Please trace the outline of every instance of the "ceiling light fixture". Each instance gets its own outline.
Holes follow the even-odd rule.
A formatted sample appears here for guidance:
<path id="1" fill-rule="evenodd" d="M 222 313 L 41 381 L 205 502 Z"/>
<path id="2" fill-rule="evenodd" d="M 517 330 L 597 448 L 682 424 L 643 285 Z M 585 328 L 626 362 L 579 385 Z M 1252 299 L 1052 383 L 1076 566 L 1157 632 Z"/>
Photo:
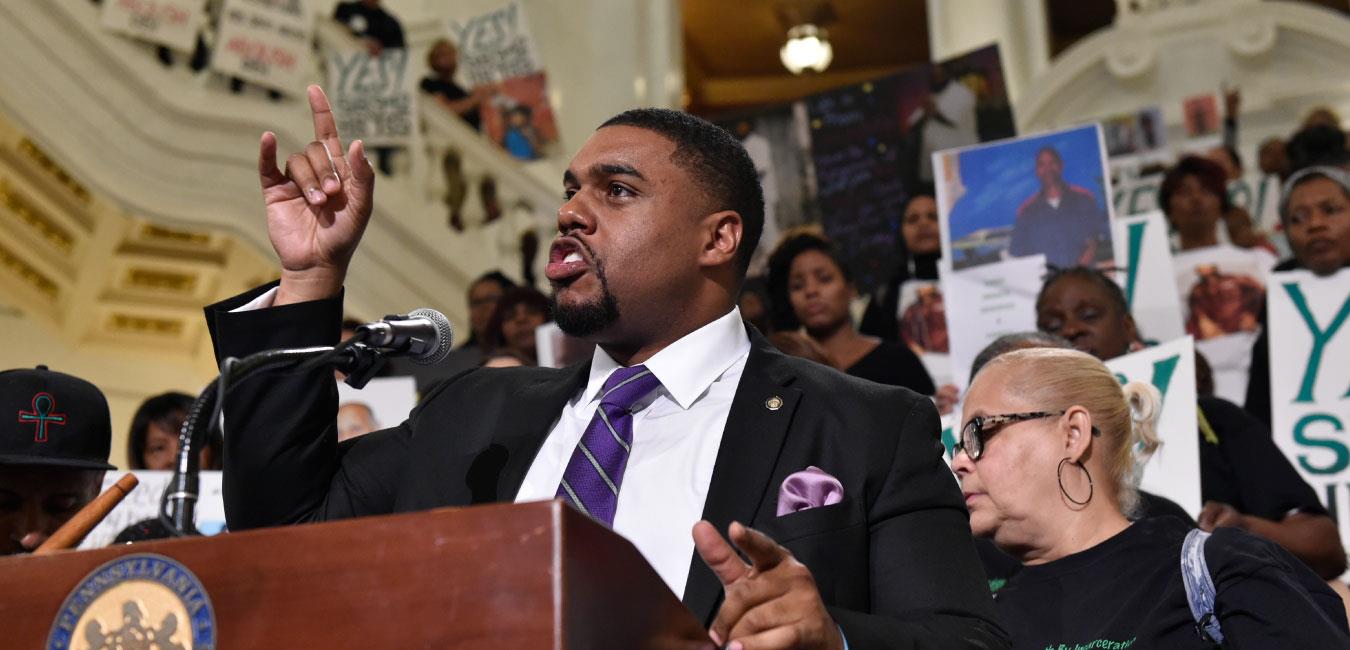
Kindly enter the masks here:
<path id="1" fill-rule="evenodd" d="M 823 72 L 832 61 L 833 51 L 826 31 L 813 24 L 799 24 L 787 31 L 787 41 L 780 50 L 780 59 L 784 66 L 794 74 L 801 74 L 806 71 Z"/>

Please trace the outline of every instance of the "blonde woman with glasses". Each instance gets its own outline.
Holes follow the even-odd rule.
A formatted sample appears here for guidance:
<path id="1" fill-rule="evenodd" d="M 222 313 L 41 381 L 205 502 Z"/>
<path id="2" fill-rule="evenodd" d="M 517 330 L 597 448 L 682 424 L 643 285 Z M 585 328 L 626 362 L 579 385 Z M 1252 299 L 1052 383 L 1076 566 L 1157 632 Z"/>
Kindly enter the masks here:
<path id="1" fill-rule="evenodd" d="M 963 406 L 961 439 L 952 465 L 961 483 L 974 535 L 989 538 L 1024 566 L 996 595 L 1000 619 L 1017 648 L 1208 648 L 1224 642 L 1231 647 L 1346 647 L 1350 642 L 1340 601 L 1317 575 L 1277 545 L 1237 529 L 1219 528 L 1210 536 L 1173 517 L 1155 517 L 1131 523 L 1128 516 L 1137 504 L 1136 468 L 1161 445 L 1155 432 L 1162 401 L 1154 387 L 1136 381 L 1123 387 L 1099 360 L 1080 351 L 1057 349 L 1029 349 L 1007 353 L 991 361 L 975 376 Z"/>

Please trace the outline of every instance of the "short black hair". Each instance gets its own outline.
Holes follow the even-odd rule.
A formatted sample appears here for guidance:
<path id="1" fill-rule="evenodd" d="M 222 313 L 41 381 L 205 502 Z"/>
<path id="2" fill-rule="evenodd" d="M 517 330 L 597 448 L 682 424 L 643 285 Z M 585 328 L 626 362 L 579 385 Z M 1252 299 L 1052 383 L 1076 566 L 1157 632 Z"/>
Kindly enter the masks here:
<path id="1" fill-rule="evenodd" d="M 128 437 L 127 459 L 131 469 L 146 469 L 144 462 L 149 427 L 153 422 L 176 433 L 180 430 L 183 420 L 188 414 L 194 400 L 192 396 L 178 392 L 167 392 L 147 398 L 139 407 L 134 415 Z"/>
<path id="2" fill-rule="evenodd" d="M 769 257 L 767 283 L 769 292 L 772 326 L 775 331 L 795 329 L 799 324 L 791 305 L 788 287 L 791 268 L 793 261 L 802 254 L 809 251 L 817 251 L 826 255 L 839 268 L 844 279 L 849 283 L 853 283 L 853 274 L 849 265 L 839 250 L 830 239 L 814 232 L 807 231 L 787 234 L 776 246 Z"/>
<path id="3" fill-rule="evenodd" d="M 1183 158 L 1167 171 L 1158 191 L 1158 205 L 1171 223 L 1170 199 L 1179 189 L 1186 177 L 1193 175 L 1204 189 L 1218 197 L 1221 211 L 1226 213 L 1231 209 L 1232 205 L 1227 192 L 1227 177 L 1223 168 L 1218 163 L 1203 157 L 1190 155 Z"/>
<path id="4" fill-rule="evenodd" d="M 1040 154 L 1048 153 L 1052 154 L 1057 161 L 1063 164 L 1062 154 L 1053 146 L 1048 145 L 1041 147 L 1037 152 L 1036 157 L 1037 159 L 1042 155 Z"/>
<path id="5" fill-rule="evenodd" d="M 533 287 L 527 286 L 516 286 L 506 290 L 498 301 L 485 332 L 484 350 L 495 351 L 506 344 L 502 328 L 503 324 L 518 306 L 524 306 L 544 315 L 546 321 L 553 321 L 552 304 L 547 296 Z"/>
<path id="6" fill-rule="evenodd" d="M 1052 267 L 1044 282 L 1035 302 L 1036 310 L 1039 312 L 1043 300 L 1049 288 L 1054 284 L 1066 278 L 1074 278 L 1085 279 L 1098 285 L 1106 292 L 1110 301 L 1120 312 L 1124 316 L 1130 316 L 1130 311 L 1127 299 L 1122 288 L 1111 278 L 1103 272 L 1094 268 L 1083 266 L 1076 266 L 1065 268 L 1058 268 Z"/>
<path id="7" fill-rule="evenodd" d="M 516 287 L 516 283 L 500 271 L 494 269 L 479 276 L 472 281 L 469 286 L 470 291 L 474 287 L 485 282 L 495 282 L 504 291 Z"/>
<path id="8" fill-rule="evenodd" d="M 1294 134 L 1285 145 L 1290 164 L 1290 174 L 1312 166 L 1340 166 L 1350 163 L 1350 150 L 1347 150 L 1345 132 L 1335 126 L 1321 125 L 1304 128 Z"/>
<path id="9" fill-rule="evenodd" d="M 677 146 L 672 160 L 688 172 L 705 191 L 717 210 L 732 210 L 740 215 L 743 225 L 742 241 L 738 250 L 738 271 L 743 279 L 762 233 L 764 220 L 764 197 L 755 166 L 744 147 L 731 132 L 710 122 L 680 111 L 656 108 L 640 108 L 626 111 L 607 120 L 599 128 L 614 126 L 630 126 L 654 132 L 671 140 Z"/>

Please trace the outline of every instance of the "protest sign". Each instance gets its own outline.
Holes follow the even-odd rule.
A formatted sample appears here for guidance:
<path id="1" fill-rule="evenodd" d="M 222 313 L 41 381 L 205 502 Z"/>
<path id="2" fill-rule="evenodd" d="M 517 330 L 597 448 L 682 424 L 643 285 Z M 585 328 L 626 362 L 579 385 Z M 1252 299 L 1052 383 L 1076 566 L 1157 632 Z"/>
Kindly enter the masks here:
<path id="1" fill-rule="evenodd" d="M 900 220 L 907 198 L 899 167 L 899 127 L 894 118 L 899 106 L 893 77 L 808 97 L 805 102 L 811 129 L 811 152 L 815 170 L 817 198 L 825 231 L 845 255 L 852 271 L 853 279 L 860 292 L 869 292 L 893 276 Z"/>
<path id="2" fill-rule="evenodd" d="M 297 93 L 303 89 L 312 71 L 310 58 L 314 17 L 307 0 L 224 0 L 213 54 L 210 67 L 218 72 L 282 92 Z"/>
<path id="3" fill-rule="evenodd" d="M 1350 325 L 1350 269 L 1343 269 L 1333 276 L 1319 277 L 1305 270 L 1270 274 L 1267 297 L 1272 418 L 1272 434 L 1276 442 L 1339 523 L 1341 540 L 1350 540 L 1350 437 Z"/>
<path id="4" fill-rule="evenodd" d="M 1157 426 L 1157 434 L 1163 443 L 1143 467 L 1138 486 L 1143 490 L 1168 498 L 1193 515 L 1200 513 L 1201 503 L 1199 444 L 1194 346 L 1189 336 L 1109 360 L 1105 363 L 1123 385 L 1133 380 L 1148 383 L 1156 387 L 1164 400 Z"/>
<path id="5" fill-rule="evenodd" d="M 962 296 L 945 305 L 953 384 L 964 390 L 969 383 L 969 370 L 975 358 L 982 349 L 1001 335 L 1036 330 L 1035 301 L 1046 272 L 1044 255 L 1036 255 L 983 265 L 963 271 L 953 272 L 945 259 L 941 263 L 941 283 L 944 296 Z"/>
<path id="6" fill-rule="evenodd" d="M 558 141 L 559 133 L 549 100 L 546 75 L 541 71 L 529 75 L 504 80 L 496 85 L 493 98 L 481 107 L 483 133 L 518 160 L 535 160 L 547 155 L 549 147 Z"/>
<path id="7" fill-rule="evenodd" d="M 1229 182 L 1227 189 L 1228 197 L 1233 206 L 1244 210 L 1251 215 L 1255 227 L 1262 233 L 1270 236 L 1278 232 L 1280 222 L 1278 213 L 1280 193 L 1279 177 L 1256 173 Z M 1158 193 L 1164 176 L 1160 174 L 1141 177 L 1127 178 L 1116 185 L 1113 194 L 1113 201 L 1116 215 L 1135 215 L 1163 209 L 1158 203 Z M 1220 241 L 1226 241 L 1227 236 L 1223 224 L 1218 224 Z"/>
<path id="8" fill-rule="evenodd" d="M 1187 136 L 1197 138 L 1217 134 L 1221 127 L 1218 96 L 1211 93 L 1196 95 L 1184 98 L 1182 104 L 1183 122 Z"/>
<path id="9" fill-rule="evenodd" d="M 1051 267 L 1098 266 L 1112 261 L 1111 207 L 1108 169 L 1100 129 L 1096 124 L 935 153 L 933 159 L 944 256 L 957 271 L 1006 259 L 1041 254 Z"/>
<path id="10" fill-rule="evenodd" d="M 940 386 L 952 383 L 953 378 L 945 303 L 940 282 L 911 278 L 901 285 L 897 305 L 897 318 L 900 339 L 920 358 L 935 385 Z"/>
<path id="11" fill-rule="evenodd" d="M 410 376 L 384 377 L 371 379 L 362 389 L 356 389 L 343 382 L 338 382 L 338 392 L 339 406 L 337 414 L 337 421 L 339 440 L 344 440 L 377 430 L 395 426 L 404 421 L 417 403 L 416 379 Z"/>
<path id="12" fill-rule="evenodd" d="M 458 4 L 457 15 L 447 19 L 448 30 L 459 51 L 459 72 L 470 87 L 496 83 L 509 79 L 528 76 L 543 71 L 522 5 L 515 0 L 507 2 L 479 0 Z"/>
<path id="13" fill-rule="evenodd" d="M 112 543 L 117 535 L 133 524 L 158 517 L 161 498 L 173 475 L 171 471 L 136 470 L 132 472 L 139 481 L 139 485 L 91 531 L 78 548 L 84 550 L 106 547 Z M 196 526 L 203 534 L 212 535 L 225 531 L 225 524 L 222 485 L 222 473 L 218 471 L 201 471 L 199 479 L 199 487 L 195 513 Z M 109 489 L 125 472 L 110 471 L 105 475 L 101 491 Z"/>
<path id="14" fill-rule="evenodd" d="M 1166 124 L 1158 107 L 1152 107 L 1135 112 L 1110 116 L 1101 120 L 1108 154 L 1112 158 L 1141 155 L 1162 150 L 1166 147 L 1165 131 Z"/>
<path id="15" fill-rule="evenodd" d="M 1244 249 L 1229 245 L 1217 245 L 1173 253 L 1173 267 L 1187 333 L 1195 337 L 1197 350 L 1206 357 L 1212 369 L 1216 395 L 1236 403 L 1244 402 L 1251 346 L 1260 330 L 1259 317 L 1265 294 L 1264 277 L 1276 262 L 1274 256 L 1263 249 Z"/>
<path id="16" fill-rule="evenodd" d="M 1161 213 L 1155 211 L 1144 215 L 1115 218 L 1112 223 L 1116 245 L 1115 260 L 1117 268 L 1116 280 L 1121 284 L 1131 314 L 1134 318 L 1141 337 L 1154 341 L 1170 341 L 1185 335 L 1181 305 L 1178 296 L 1167 226 Z"/>
<path id="17" fill-rule="evenodd" d="M 103 27 L 112 31 L 184 52 L 191 52 L 195 47 L 198 33 L 204 21 L 204 0 L 103 0 L 100 22 Z"/>
<path id="18" fill-rule="evenodd" d="M 546 74 L 539 58 L 523 5 L 516 0 L 467 0 L 456 5 L 456 13 L 445 22 L 450 38 L 458 48 L 458 74 L 470 88 L 491 87 L 492 97 L 481 105 L 482 131 L 516 159 L 535 160 L 549 155 L 549 147 L 558 141 L 559 134 L 551 105 Z"/>
<path id="19" fill-rule="evenodd" d="M 330 52 L 327 57 L 328 84 L 326 88 L 339 133 L 348 141 L 360 139 L 368 146 L 410 146 L 415 136 L 414 80 L 409 73 L 409 51 L 402 48 L 383 50 L 379 56 L 372 56 L 364 51 Z"/>

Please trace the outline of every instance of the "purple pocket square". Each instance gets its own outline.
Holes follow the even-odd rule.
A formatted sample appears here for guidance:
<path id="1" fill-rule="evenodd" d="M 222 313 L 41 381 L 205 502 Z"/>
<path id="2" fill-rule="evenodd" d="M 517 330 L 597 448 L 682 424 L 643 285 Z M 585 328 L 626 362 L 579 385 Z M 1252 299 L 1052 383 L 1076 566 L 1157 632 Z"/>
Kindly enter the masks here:
<path id="1" fill-rule="evenodd" d="M 780 489 L 776 516 L 780 516 L 813 508 L 839 503 L 843 498 L 843 487 L 839 480 L 814 465 L 790 475 L 783 481 Z"/>

